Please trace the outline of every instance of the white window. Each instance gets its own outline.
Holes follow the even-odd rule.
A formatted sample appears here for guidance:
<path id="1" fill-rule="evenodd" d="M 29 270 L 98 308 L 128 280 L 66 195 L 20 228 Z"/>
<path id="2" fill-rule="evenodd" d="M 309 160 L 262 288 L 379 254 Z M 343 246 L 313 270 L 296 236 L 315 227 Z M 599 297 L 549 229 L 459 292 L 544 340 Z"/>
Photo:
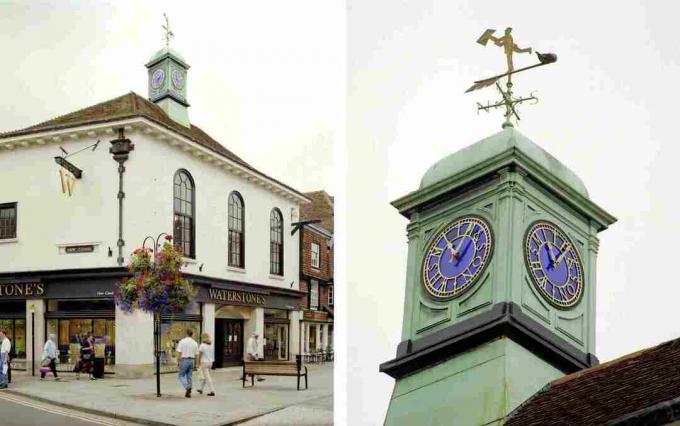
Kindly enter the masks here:
<path id="1" fill-rule="evenodd" d="M 315 243 L 311 243 L 311 266 L 317 268 L 321 267 L 320 266 L 320 248 L 319 244 Z"/>
<path id="2" fill-rule="evenodd" d="M 319 295 L 319 289 L 318 282 L 314 280 L 311 281 L 310 292 L 310 309 L 314 310 L 318 309 Z"/>
<path id="3" fill-rule="evenodd" d="M 333 306 L 334 291 L 334 287 L 332 286 L 328 286 L 328 304 L 329 306 Z"/>

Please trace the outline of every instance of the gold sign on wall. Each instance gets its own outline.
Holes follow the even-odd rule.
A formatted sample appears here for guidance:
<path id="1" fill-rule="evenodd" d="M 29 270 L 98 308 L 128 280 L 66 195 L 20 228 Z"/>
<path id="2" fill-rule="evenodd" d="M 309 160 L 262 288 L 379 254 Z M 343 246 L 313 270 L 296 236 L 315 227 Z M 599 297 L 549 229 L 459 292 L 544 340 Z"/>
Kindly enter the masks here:
<path id="1" fill-rule="evenodd" d="M 8 284 L 0 284 L 0 297 L 19 296 L 39 296 L 43 295 L 45 291 L 43 283 L 12 283 Z"/>
<path id="2" fill-rule="evenodd" d="M 60 168 L 59 170 L 62 193 L 64 194 L 68 193 L 69 198 L 73 194 L 75 187 L 76 177 L 70 172 L 64 168 Z"/>
<path id="3" fill-rule="evenodd" d="M 235 302 L 240 304 L 261 305 L 265 305 L 265 300 L 264 296 L 260 294 L 242 291 L 221 289 L 209 288 L 209 295 L 210 299 L 225 302 Z"/>

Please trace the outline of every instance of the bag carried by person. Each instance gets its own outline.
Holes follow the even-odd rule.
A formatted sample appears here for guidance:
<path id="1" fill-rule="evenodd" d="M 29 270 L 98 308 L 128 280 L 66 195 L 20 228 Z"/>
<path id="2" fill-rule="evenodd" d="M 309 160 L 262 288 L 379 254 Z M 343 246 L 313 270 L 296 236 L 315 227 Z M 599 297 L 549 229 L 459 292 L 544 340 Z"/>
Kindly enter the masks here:
<path id="1" fill-rule="evenodd" d="M 51 371 L 50 368 L 46 367 L 41 367 L 39 371 L 40 371 L 41 374 L 46 374 L 50 372 Z"/>
<path id="2" fill-rule="evenodd" d="M 51 362 L 50 358 L 45 357 L 41 362 L 41 366 L 43 367 L 47 367 L 49 366 Z"/>

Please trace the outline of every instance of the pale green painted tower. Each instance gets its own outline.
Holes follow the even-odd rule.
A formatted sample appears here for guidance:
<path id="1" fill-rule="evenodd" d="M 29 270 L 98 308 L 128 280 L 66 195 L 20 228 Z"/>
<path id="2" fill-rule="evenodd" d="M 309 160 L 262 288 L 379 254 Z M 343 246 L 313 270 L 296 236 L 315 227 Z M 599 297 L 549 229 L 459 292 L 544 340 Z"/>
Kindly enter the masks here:
<path id="1" fill-rule="evenodd" d="M 510 412 L 551 380 L 595 364 L 595 314 L 597 234 L 617 220 L 591 201 L 583 183 L 575 174 L 544 150 L 510 126 L 501 131 L 443 159 L 431 167 L 423 178 L 419 189 L 392 203 L 408 220 L 408 258 L 402 339 L 395 358 L 381 365 L 379 369 L 396 379 L 385 425 L 499 425 Z M 457 277 L 453 274 L 465 267 L 471 265 Z"/>
<path id="2" fill-rule="evenodd" d="M 189 121 L 187 95 L 187 72 L 190 67 L 178 52 L 166 46 L 154 54 L 146 66 L 148 70 L 148 86 L 149 100 L 157 104 L 175 121 L 187 127 L 191 126 Z"/>

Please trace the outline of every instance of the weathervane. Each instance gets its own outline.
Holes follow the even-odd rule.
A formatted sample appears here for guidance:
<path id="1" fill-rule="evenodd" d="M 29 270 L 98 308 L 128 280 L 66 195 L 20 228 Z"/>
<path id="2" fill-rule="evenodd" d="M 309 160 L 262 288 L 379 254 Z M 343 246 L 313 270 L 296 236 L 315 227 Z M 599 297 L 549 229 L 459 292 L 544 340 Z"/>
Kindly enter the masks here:
<path id="1" fill-rule="evenodd" d="M 165 30 L 165 36 L 164 36 L 166 43 L 166 48 L 169 48 L 170 39 L 174 37 L 174 33 L 171 31 L 169 21 L 167 16 L 165 13 L 163 15 L 165 20 L 165 24 L 161 27 Z"/>
<path id="2" fill-rule="evenodd" d="M 506 58 L 508 68 L 506 72 L 486 79 L 476 81 L 465 93 L 495 85 L 502 97 L 501 100 L 485 105 L 478 103 L 478 110 L 488 111 L 500 107 L 505 107 L 505 121 L 502 127 L 513 127 L 510 117 L 514 116 L 519 122 L 520 118 L 515 109 L 515 105 L 532 100 L 537 103 L 539 99 L 534 96 L 533 92 L 527 97 L 514 98 L 512 90 L 513 85 L 512 80 L 512 76 L 517 73 L 541 66 L 556 62 L 557 56 L 552 53 L 547 53 L 543 54 L 535 52 L 540 63 L 515 70 L 513 62 L 513 54 L 518 53 L 532 53 L 533 49 L 529 47 L 523 49 L 518 47 L 512 36 L 512 28 L 507 27 L 503 36 L 499 37 L 494 37 L 495 29 L 487 29 L 477 41 L 481 45 L 486 46 L 489 40 L 492 40 L 496 46 L 502 47 Z M 499 79 L 507 77 L 506 88 L 504 91 L 499 83 Z"/>

